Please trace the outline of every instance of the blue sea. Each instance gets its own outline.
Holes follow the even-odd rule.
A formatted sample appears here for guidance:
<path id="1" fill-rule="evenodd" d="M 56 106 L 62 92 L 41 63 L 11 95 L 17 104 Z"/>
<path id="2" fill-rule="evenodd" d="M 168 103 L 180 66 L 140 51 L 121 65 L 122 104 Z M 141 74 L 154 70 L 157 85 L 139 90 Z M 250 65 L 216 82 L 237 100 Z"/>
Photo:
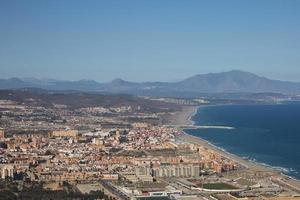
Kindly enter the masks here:
<path id="1" fill-rule="evenodd" d="M 286 103 L 288 104 L 270 105 L 236 105 L 214 106 L 200 107 L 192 119 L 196 125 L 206 125 L 231 126 L 235 129 L 204 129 L 184 130 L 189 134 L 200 137 L 205 140 L 229 152 L 249 159 L 255 162 L 260 163 L 278 169 L 283 173 L 296 179 L 300 179 L 300 103 Z"/>

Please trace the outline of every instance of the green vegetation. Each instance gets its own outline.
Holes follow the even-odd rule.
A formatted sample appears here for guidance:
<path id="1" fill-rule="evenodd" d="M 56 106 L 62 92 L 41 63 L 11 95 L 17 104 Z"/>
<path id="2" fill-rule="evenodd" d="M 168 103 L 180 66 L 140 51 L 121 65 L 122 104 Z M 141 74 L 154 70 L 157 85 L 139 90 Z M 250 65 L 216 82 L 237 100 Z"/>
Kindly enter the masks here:
<path id="1" fill-rule="evenodd" d="M 0 179 L 0 200 L 16 200 L 20 199 L 25 200 L 62 200 L 76 200 L 87 199 L 85 200 L 102 199 L 109 200 L 111 199 L 101 191 L 93 191 L 88 194 L 82 194 L 74 189 L 73 186 L 66 183 L 63 184 L 63 190 L 54 191 L 43 189 L 43 183 L 27 183 L 23 184 L 23 189 L 19 190 L 16 182 L 2 181 Z"/>
<path id="2" fill-rule="evenodd" d="M 206 183 L 202 185 L 204 186 L 203 187 L 204 189 L 219 190 L 225 190 L 234 189 L 238 189 L 238 188 L 232 185 L 230 185 L 226 183 Z"/>

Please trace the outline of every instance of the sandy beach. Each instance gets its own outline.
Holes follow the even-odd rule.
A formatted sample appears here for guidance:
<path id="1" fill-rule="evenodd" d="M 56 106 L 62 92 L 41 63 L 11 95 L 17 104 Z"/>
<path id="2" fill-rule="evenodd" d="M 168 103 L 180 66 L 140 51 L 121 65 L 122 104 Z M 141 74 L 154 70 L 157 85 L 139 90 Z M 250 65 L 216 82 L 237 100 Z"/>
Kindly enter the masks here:
<path id="1" fill-rule="evenodd" d="M 291 178 L 274 169 L 259 164 L 242 158 L 238 156 L 225 151 L 218 147 L 211 144 L 207 141 L 199 137 L 193 136 L 183 132 L 184 133 L 177 138 L 181 140 L 188 143 L 197 144 L 209 149 L 213 150 L 221 155 L 238 163 L 246 168 L 249 172 L 254 174 L 258 172 L 262 173 L 271 174 L 273 179 L 279 180 L 282 185 L 287 186 L 300 193 L 300 181 Z M 169 117 L 169 125 L 176 126 L 181 130 L 181 126 L 189 125 L 189 126 L 193 125 L 193 121 L 191 120 L 192 116 L 196 113 L 199 107 L 193 106 L 184 106 L 181 112 L 177 112 L 173 115 Z"/>
<path id="2" fill-rule="evenodd" d="M 198 106 L 183 106 L 181 111 L 176 112 L 171 115 L 167 117 L 166 122 L 167 120 L 166 125 L 182 126 L 189 125 L 193 125 L 193 121 L 191 119 L 192 116 L 197 112 L 198 108 Z"/>

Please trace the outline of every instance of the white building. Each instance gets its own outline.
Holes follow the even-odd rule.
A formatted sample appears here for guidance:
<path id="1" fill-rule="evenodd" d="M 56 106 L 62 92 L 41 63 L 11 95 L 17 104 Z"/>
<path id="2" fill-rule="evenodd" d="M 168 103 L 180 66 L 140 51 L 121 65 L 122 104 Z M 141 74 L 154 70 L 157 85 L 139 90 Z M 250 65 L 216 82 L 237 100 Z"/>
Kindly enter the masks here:
<path id="1" fill-rule="evenodd" d="M 0 178 L 2 179 L 9 178 L 7 177 L 13 178 L 14 176 L 14 174 L 15 170 L 13 165 L 7 164 L 0 164 Z"/>

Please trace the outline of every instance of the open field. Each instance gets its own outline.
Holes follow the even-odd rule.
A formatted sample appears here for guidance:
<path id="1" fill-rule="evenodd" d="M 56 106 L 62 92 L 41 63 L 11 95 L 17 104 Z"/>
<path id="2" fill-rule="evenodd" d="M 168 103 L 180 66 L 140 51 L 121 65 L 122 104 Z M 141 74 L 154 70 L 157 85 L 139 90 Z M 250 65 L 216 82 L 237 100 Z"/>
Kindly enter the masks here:
<path id="1" fill-rule="evenodd" d="M 238 189 L 237 187 L 224 183 L 206 183 L 201 186 L 205 189 L 216 190 L 223 190 Z"/>

